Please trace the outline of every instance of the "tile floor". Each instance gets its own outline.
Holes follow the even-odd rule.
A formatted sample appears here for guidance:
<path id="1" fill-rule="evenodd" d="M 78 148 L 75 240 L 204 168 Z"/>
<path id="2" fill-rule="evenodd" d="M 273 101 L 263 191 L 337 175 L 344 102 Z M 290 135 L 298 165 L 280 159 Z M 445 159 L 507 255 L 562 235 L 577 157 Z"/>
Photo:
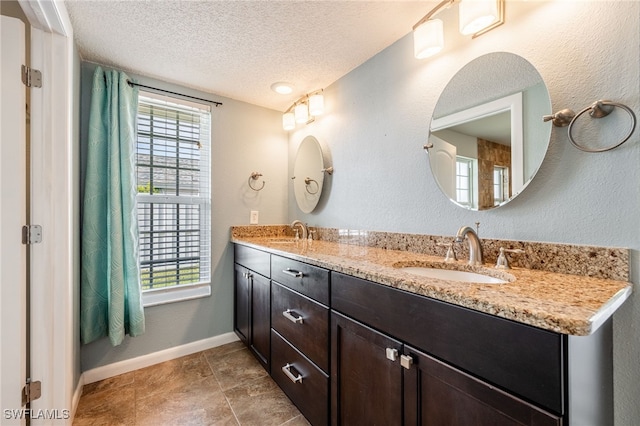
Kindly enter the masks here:
<path id="1" fill-rule="evenodd" d="M 73 426 L 125 425 L 261 425 L 309 426 L 310 425 L 243 344 L 235 342 L 124 374 L 98 382 L 85 385 L 74 420 Z"/>

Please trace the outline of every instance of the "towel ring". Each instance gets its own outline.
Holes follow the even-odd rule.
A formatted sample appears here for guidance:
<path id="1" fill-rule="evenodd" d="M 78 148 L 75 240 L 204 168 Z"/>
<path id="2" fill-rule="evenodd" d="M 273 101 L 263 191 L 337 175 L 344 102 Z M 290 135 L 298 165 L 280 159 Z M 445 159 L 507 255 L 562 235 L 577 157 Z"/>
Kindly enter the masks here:
<path id="1" fill-rule="evenodd" d="M 577 148 L 585 152 L 595 153 L 608 151 L 618 147 L 628 140 L 634 132 L 636 125 L 636 117 L 632 110 L 627 106 L 623 104 L 615 102 L 603 100 L 599 100 L 577 113 L 570 121 L 568 129 L 568 136 L 571 143 Z M 630 116 L 632 123 L 630 130 L 624 138 L 612 146 L 601 148 L 587 148 L 577 143 L 572 134 L 573 126 L 576 120 L 583 114 L 588 111 L 590 116 L 593 118 L 601 118 L 610 114 L 616 106 L 626 111 Z"/>
<path id="2" fill-rule="evenodd" d="M 306 177 L 304 181 L 305 181 L 305 189 L 309 194 L 314 195 L 318 193 L 320 187 L 317 181 L 308 177 Z M 315 183 L 316 187 L 315 191 L 311 192 L 309 188 L 310 188 L 312 182 Z"/>
<path id="3" fill-rule="evenodd" d="M 248 180 L 248 184 L 251 189 L 257 192 L 263 189 L 265 185 L 265 181 L 263 179 L 262 184 L 259 188 L 253 186 L 252 181 L 256 181 L 256 180 L 263 175 L 258 172 L 252 172 Z"/>

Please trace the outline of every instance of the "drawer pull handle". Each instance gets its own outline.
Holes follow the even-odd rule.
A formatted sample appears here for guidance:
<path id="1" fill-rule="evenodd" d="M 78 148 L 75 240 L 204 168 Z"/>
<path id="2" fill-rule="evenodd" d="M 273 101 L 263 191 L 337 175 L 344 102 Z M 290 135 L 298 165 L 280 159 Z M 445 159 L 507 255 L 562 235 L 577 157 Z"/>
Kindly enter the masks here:
<path id="1" fill-rule="evenodd" d="M 300 314 L 296 317 L 294 314 L 296 314 L 295 312 L 290 310 L 291 309 L 288 309 L 282 313 L 284 317 L 291 321 L 292 322 L 298 324 L 303 324 L 303 318 Z"/>
<path id="2" fill-rule="evenodd" d="M 303 379 L 302 375 L 298 373 L 299 374 L 295 377 L 291 371 L 291 369 L 292 365 L 288 363 L 283 367 L 282 366 L 282 370 L 285 374 L 292 382 L 297 383 L 302 383 Z"/>
<path id="3" fill-rule="evenodd" d="M 244 278 L 248 279 L 253 277 L 253 275 L 252 274 L 248 272 L 244 272 L 243 274 Z"/>
<path id="4" fill-rule="evenodd" d="M 290 268 L 287 268 L 281 272 L 291 276 L 298 278 L 302 278 L 304 275 L 302 272 L 294 270 Z"/>

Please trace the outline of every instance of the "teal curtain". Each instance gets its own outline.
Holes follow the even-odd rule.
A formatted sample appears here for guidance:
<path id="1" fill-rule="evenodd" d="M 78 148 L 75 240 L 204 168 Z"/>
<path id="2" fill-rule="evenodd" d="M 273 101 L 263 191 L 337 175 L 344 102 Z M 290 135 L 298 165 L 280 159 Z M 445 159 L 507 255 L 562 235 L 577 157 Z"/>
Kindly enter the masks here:
<path id="1" fill-rule="evenodd" d="M 138 91 L 127 83 L 128 77 L 124 73 L 97 67 L 94 73 L 90 109 L 82 225 L 82 262 L 80 315 L 82 343 L 87 343 L 108 335 L 112 346 L 120 345 L 126 333 L 132 336 L 143 334 L 145 327 L 144 314 L 141 297 L 138 262 L 138 239 L 135 196 L 136 192 L 134 160 L 135 150 L 135 137 Z"/>

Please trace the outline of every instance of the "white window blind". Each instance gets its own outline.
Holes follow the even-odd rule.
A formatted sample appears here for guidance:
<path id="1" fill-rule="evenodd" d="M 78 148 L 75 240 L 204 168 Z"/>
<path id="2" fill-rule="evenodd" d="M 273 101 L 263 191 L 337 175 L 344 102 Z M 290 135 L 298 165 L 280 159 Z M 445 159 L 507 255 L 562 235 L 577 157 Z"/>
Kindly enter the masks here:
<path id="1" fill-rule="evenodd" d="M 210 282 L 211 202 L 210 187 L 210 106 L 143 92 L 139 97 L 137 124 L 136 170 L 138 190 L 137 199 L 138 213 L 141 286 L 144 291 Z"/>

